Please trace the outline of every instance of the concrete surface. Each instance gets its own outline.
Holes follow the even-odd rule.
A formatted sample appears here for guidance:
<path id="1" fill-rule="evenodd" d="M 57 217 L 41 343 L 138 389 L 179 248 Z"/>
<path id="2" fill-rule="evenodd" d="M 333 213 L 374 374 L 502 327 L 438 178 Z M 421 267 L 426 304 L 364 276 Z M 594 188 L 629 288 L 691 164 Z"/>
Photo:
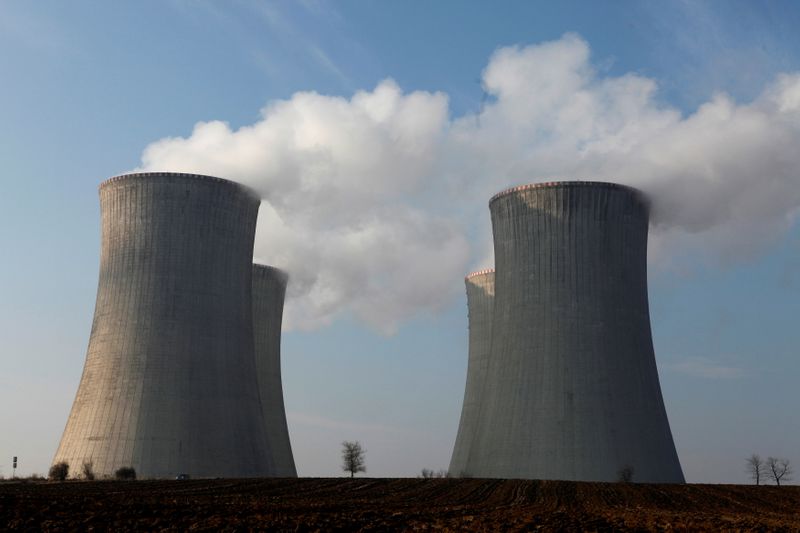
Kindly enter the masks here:
<path id="1" fill-rule="evenodd" d="M 253 264 L 253 317 L 255 341 L 256 368 L 259 385 L 262 409 L 268 445 L 275 465 L 275 475 L 279 477 L 297 477 L 289 435 L 285 411 L 281 375 L 281 329 L 283 309 L 288 276 L 284 271 L 271 266 Z"/>
<path id="2" fill-rule="evenodd" d="M 474 437 L 481 397 L 487 369 L 490 350 L 494 299 L 494 270 L 489 269 L 472 273 L 465 278 L 467 298 L 469 338 L 467 376 L 461 416 L 457 435 L 448 471 L 452 477 L 459 477 L 467 473 L 467 461 L 471 444 Z"/>
<path id="3" fill-rule="evenodd" d="M 101 262 L 95 313 L 83 374 L 54 462 L 68 461 L 73 476 L 79 474 L 83 462 L 91 461 L 98 476 L 110 476 L 120 467 L 133 466 L 140 478 L 169 478 L 183 472 L 193 477 L 241 477 L 275 475 L 264 429 L 256 373 L 251 295 L 253 242 L 260 199 L 247 188 L 219 178 L 186 174 L 146 173 L 124 175 L 104 181 L 99 188 L 102 216 Z"/>
<path id="4" fill-rule="evenodd" d="M 682 483 L 684 479 L 673 442 L 661 394 L 651 336 L 647 288 L 648 202 L 638 190 L 613 184 L 585 182 L 561 182 L 518 187 L 498 194 L 490 202 L 495 254 L 495 297 L 491 352 L 474 441 L 468 459 L 467 474 L 477 477 L 615 481 L 621 468 L 632 467 L 634 481 Z"/>

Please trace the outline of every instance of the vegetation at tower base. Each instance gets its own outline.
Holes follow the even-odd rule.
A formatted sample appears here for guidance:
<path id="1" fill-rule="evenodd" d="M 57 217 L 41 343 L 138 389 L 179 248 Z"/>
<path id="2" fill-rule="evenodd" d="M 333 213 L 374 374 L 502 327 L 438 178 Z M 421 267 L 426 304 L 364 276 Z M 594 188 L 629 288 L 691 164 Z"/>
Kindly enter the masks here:
<path id="1" fill-rule="evenodd" d="M 119 176 L 103 182 L 99 189 L 102 217 L 101 261 L 95 313 L 82 378 L 54 461 L 78 465 L 91 460 L 97 477 L 110 477 L 121 467 L 133 467 L 140 478 L 173 478 L 181 472 L 194 478 L 267 476 L 275 474 L 263 424 L 255 364 L 252 307 L 252 254 L 259 197 L 243 186 L 214 177 L 169 173 L 144 173 Z"/>
<path id="2" fill-rule="evenodd" d="M 491 350 L 475 435 L 470 451 L 467 470 L 475 477 L 615 481 L 621 468 L 631 467 L 636 482 L 680 483 L 684 481 L 661 395 L 650 330 L 646 264 L 649 206 L 640 191 L 612 183 L 559 182 L 518 187 L 496 195 L 490 202 L 495 254 L 495 291 Z"/>
<path id="3" fill-rule="evenodd" d="M 52 465 L 49 470 L 49 479 L 57 481 L 63 481 L 67 479 L 69 472 L 69 467 L 68 463 L 61 461 L 63 462 L 57 462 Z"/>
<path id="4" fill-rule="evenodd" d="M 282 389 L 280 348 L 281 342 L 281 325 L 288 275 L 282 270 L 267 265 L 253 264 L 253 315 L 256 363 L 262 409 L 268 446 L 274 461 L 275 475 L 279 477 L 297 477 L 288 430 Z"/>
<path id="5" fill-rule="evenodd" d="M 470 446 L 475 436 L 475 431 L 491 346 L 491 333 L 494 299 L 494 270 L 484 270 L 467 275 L 465 279 L 467 298 L 469 336 L 467 377 L 460 421 L 449 468 L 449 475 L 456 477 L 467 477 L 470 473 L 467 464 Z"/>

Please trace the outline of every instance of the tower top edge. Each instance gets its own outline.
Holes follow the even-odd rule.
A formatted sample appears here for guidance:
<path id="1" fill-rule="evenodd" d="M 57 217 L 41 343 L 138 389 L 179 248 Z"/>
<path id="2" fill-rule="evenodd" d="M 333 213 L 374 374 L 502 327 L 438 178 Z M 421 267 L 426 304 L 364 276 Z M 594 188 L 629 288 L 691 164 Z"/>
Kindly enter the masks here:
<path id="1" fill-rule="evenodd" d="M 266 272 L 274 272 L 286 274 L 286 271 L 274 266 L 260 263 L 253 263 L 253 269 Z"/>
<path id="2" fill-rule="evenodd" d="M 483 269 L 470 273 L 463 279 L 468 280 L 475 277 L 482 276 L 495 273 L 495 269 L 493 268 L 486 268 L 488 269 Z"/>
<path id="3" fill-rule="evenodd" d="M 643 200 L 647 200 L 645 194 L 640 190 L 634 187 L 617 183 L 596 181 L 572 181 L 567 180 L 563 181 L 554 181 L 534 183 L 520 185 L 502 190 L 490 198 L 489 204 L 501 198 L 515 193 L 534 189 L 557 188 L 574 188 L 581 187 L 585 188 L 604 189 L 603 188 L 625 190 L 638 196 Z"/>
<path id="4" fill-rule="evenodd" d="M 195 180 L 213 182 L 235 187 L 244 191 L 256 198 L 261 198 L 252 188 L 234 181 L 214 176 L 200 174 L 163 171 L 155 171 L 153 172 L 135 172 L 125 173 L 111 177 L 101 182 L 98 187 L 99 190 L 116 183 L 127 181 L 139 180 L 162 177 L 187 180 Z"/>
<path id="5" fill-rule="evenodd" d="M 289 276 L 288 272 L 275 266 L 257 263 L 253 263 L 253 268 L 254 272 L 264 275 L 274 275 L 279 278 L 287 281 Z"/>

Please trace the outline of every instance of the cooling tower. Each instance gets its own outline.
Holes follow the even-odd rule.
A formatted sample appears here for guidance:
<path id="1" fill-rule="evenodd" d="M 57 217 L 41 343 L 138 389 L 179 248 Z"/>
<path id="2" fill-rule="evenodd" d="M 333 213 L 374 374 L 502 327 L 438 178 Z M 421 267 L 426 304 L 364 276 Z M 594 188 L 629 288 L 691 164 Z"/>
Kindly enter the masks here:
<path id="1" fill-rule="evenodd" d="M 496 294 L 492 330 L 492 345 L 476 433 L 469 460 L 469 473 L 477 477 L 615 481 L 621 468 L 632 467 L 634 481 L 680 483 L 684 481 L 663 403 L 654 356 L 649 319 L 646 262 L 649 204 L 639 191 L 613 183 L 561 182 L 522 186 L 499 193 L 489 201 L 494 234 Z"/>
<path id="2" fill-rule="evenodd" d="M 297 477 L 288 431 L 282 389 L 280 349 L 281 341 L 281 327 L 285 293 L 288 279 L 287 274 L 281 270 L 271 266 L 256 264 L 253 267 L 253 316 L 255 343 L 256 365 L 264 423 L 268 443 L 275 465 L 275 475 L 279 477 Z"/>
<path id="3" fill-rule="evenodd" d="M 119 176 L 103 182 L 99 189 L 102 217 L 101 263 L 95 312 L 83 375 L 54 462 L 66 461 L 76 474 L 90 460 L 98 476 L 112 475 L 118 467 L 133 466 L 139 477 L 165 478 L 185 473 L 193 477 L 245 477 L 275 474 L 265 435 L 256 376 L 251 295 L 253 245 L 259 198 L 247 189 L 233 182 L 206 176 L 166 173 L 144 173 Z"/>
<path id="4" fill-rule="evenodd" d="M 459 427 L 449 468 L 449 472 L 452 476 L 457 477 L 469 475 L 467 464 L 470 446 L 474 437 L 483 386 L 485 379 L 491 346 L 491 338 L 494 297 L 494 270 L 482 270 L 466 276 L 465 281 L 467 297 L 469 338 L 467 378 Z"/>

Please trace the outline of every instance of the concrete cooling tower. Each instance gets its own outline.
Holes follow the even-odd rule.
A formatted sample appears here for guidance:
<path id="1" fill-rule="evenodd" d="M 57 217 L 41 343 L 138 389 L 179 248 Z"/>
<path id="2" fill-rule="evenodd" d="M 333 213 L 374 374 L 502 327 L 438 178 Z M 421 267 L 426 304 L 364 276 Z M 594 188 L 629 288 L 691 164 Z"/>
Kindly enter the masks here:
<path id="1" fill-rule="evenodd" d="M 469 339 L 467 378 L 459 427 L 449 468 L 450 476 L 459 477 L 468 474 L 467 462 L 471 443 L 474 437 L 483 386 L 485 379 L 491 346 L 492 321 L 495 290 L 494 285 L 495 273 L 492 269 L 475 272 L 465 277 L 467 298 Z"/>
<path id="2" fill-rule="evenodd" d="M 279 477 L 296 477 L 297 475 L 290 442 L 286 418 L 282 388 L 280 347 L 281 343 L 281 325 L 288 275 L 281 270 L 271 266 L 256 264 L 253 267 L 253 317 L 255 341 L 256 367 L 267 440 L 275 463 L 275 475 Z"/>
<path id="3" fill-rule="evenodd" d="M 143 173 L 119 176 L 103 182 L 99 189 L 102 215 L 101 260 L 95 314 L 82 378 L 54 462 L 66 461 L 77 474 L 84 462 L 92 462 L 96 475 L 111 476 L 119 467 L 132 466 L 141 478 L 169 478 L 182 473 L 195 477 L 243 477 L 275 475 L 264 429 L 255 365 L 252 307 L 252 253 L 259 198 L 234 182 L 206 176 L 166 173 Z"/>
<path id="4" fill-rule="evenodd" d="M 468 473 L 476 477 L 614 481 L 622 468 L 632 467 L 634 482 L 684 483 L 661 394 L 650 330 L 647 287 L 647 248 L 649 204 L 639 191 L 613 183 L 563 182 L 522 186 L 499 193 L 489 201 L 494 235 L 496 293 L 492 330 L 492 345 L 476 431 L 468 462 Z"/>

